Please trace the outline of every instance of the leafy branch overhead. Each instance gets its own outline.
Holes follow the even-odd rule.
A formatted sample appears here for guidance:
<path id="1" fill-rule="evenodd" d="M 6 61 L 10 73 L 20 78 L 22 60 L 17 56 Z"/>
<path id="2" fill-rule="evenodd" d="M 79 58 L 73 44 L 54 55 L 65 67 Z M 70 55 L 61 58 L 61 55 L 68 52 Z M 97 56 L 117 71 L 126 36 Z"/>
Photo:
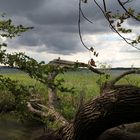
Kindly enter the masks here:
<path id="1" fill-rule="evenodd" d="M 123 23 L 131 19 L 133 19 L 139 22 L 140 20 L 140 12 L 138 12 L 130 6 L 130 7 L 126 5 L 133 3 L 133 0 L 124 0 L 126 1 L 120 0 L 116 0 L 118 3 L 120 7 L 123 11 L 123 13 L 119 12 L 118 8 L 117 10 L 116 8 L 116 12 L 112 11 L 109 8 L 108 10 L 107 0 L 102 0 L 102 3 L 100 3 L 96 0 L 94 0 L 94 4 L 99 8 L 107 21 L 108 21 L 109 25 L 109 26 L 113 32 L 117 33 L 125 42 L 138 50 L 140 50 L 140 47 L 138 45 L 140 42 L 140 35 L 137 35 L 136 38 L 128 38 L 124 36 L 124 34 L 133 33 L 133 30 L 125 27 Z M 91 23 L 89 19 L 88 20 L 84 14 L 83 15 L 82 6 L 81 8 L 82 3 L 86 3 L 91 0 L 79 0 L 79 24 L 78 22 L 79 28 L 79 33 L 81 41 L 85 48 L 87 48 L 89 50 L 90 47 L 86 46 L 82 38 L 80 27 L 81 29 L 80 23 L 81 16 L 82 17 L 86 20 Z"/>
<path id="2" fill-rule="evenodd" d="M 0 84 L 2 88 L 6 88 L 12 95 L 15 101 L 14 101 L 13 105 L 8 107 L 8 110 L 5 110 L 6 111 L 13 111 L 11 110 L 17 111 L 22 113 L 21 117 L 22 116 L 27 116 L 27 111 L 34 115 L 34 113 L 37 117 L 39 116 L 40 118 L 44 117 L 48 118 L 51 116 L 56 119 L 59 123 L 63 125 L 63 124 L 68 123 L 67 122 L 63 116 L 61 116 L 61 114 L 55 110 L 55 104 L 57 101 L 57 95 L 56 90 L 58 90 L 68 92 L 72 92 L 75 90 L 72 88 L 63 87 L 63 83 L 64 81 L 60 79 L 59 80 L 55 79 L 57 75 L 58 74 L 63 72 L 63 68 L 47 64 L 46 65 L 44 61 L 38 62 L 34 59 L 21 52 L 17 53 L 7 53 L 7 51 L 5 47 L 8 45 L 2 42 L 1 41 L 0 48 L 0 64 L 1 64 L 19 69 L 27 73 L 30 77 L 39 81 L 45 85 L 46 89 L 48 89 L 48 107 L 37 102 L 38 101 L 32 102 L 32 95 L 30 94 L 30 90 L 32 90 L 32 87 L 27 87 L 23 85 L 19 84 L 19 81 L 14 81 L 9 78 L 6 78 L 1 75 L 0 80 Z M 12 38 L 16 36 L 18 36 L 22 33 L 30 29 L 32 29 L 32 27 L 25 27 L 22 25 L 15 26 L 10 19 L 6 20 L 2 19 L 0 22 L 1 24 L 0 29 L 1 33 L 0 35 L 1 37 Z M 5 111 L 0 109 L 0 113 L 2 111 Z M 46 112 L 43 110 L 47 110 Z M 30 117 L 29 113 L 28 114 Z"/>
<path id="3" fill-rule="evenodd" d="M 25 27 L 22 25 L 15 26 L 12 22 L 12 20 L 10 19 L 4 19 L 0 21 L 0 36 L 10 38 L 14 38 L 12 37 L 18 36 L 22 33 L 30 29 L 33 29 L 33 27 Z"/>

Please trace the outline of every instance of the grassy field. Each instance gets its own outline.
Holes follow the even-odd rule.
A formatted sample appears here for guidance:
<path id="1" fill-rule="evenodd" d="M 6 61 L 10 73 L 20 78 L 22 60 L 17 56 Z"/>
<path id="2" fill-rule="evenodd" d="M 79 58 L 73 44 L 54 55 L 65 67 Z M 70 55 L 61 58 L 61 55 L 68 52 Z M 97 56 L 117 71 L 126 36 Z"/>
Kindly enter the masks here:
<path id="1" fill-rule="evenodd" d="M 98 78 L 98 76 L 92 73 L 71 72 L 70 72 L 66 72 L 68 73 L 61 74 L 57 76 L 57 79 L 61 79 L 62 78 L 65 80 L 64 85 L 64 87 L 69 87 L 67 88 L 74 87 L 74 93 L 68 92 L 62 92 L 58 91 L 58 95 L 61 100 L 60 106 L 60 110 L 67 118 L 72 119 L 75 113 L 75 111 L 78 106 L 78 105 L 80 98 L 79 96 L 82 92 L 82 96 L 87 100 L 94 96 L 97 96 L 99 93 L 99 87 L 98 87 L 96 82 Z M 47 103 L 47 97 L 48 99 L 47 92 L 47 87 L 34 79 L 31 79 L 27 74 L 20 72 L 12 73 L 14 72 L 5 72 L 7 73 L 2 73 L 3 76 L 8 77 L 14 80 L 18 80 L 21 83 L 25 85 L 31 85 L 35 87 L 35 88 L 34 92 L 37 94 Z"/>
<path id="2" fill-rule="evenodd" d="M 67 72 L 63 74 L 59 74 L 57 77 L 57 79 L 61 79 L 62 78 L 65 80 L 64 85 L 66 87 L 74 87 L 75 89 L 75 94 L 79 94 L 81 91 L 84 94 L 86 99 L 90 99 L 91 97 L 96 96 L 98 95 L 100 90 L 99 88 L 99 84 L 103 83 L 106 79 L 105 80 L 105 76 L 101 76 L 94 74 L 90 72 L 83 72 L 77 71 L 75 72 Z M 36 80 L 29 77 L 26 73 L 20 72 L 12 73 L 14 72 L 5 72 L 7 73 L 2 73 L 3 76 L 8 77 L 14 80 L 18 80 L 21 83 L 25 85 L 33 85 L 38 91 L 38 92 L 47 94 L 47 87 Z M 132 84 L 138 86 L 140 86 L 140 75 L 130 75 L 128 76 L 127 76 L 118 82 L 118 83 L 125 84 Z M 67 93 L 62 93 L 62 96 L 67 95 L 69 94 Z M 112 76 L 110 79 L 113 78 Z"/>
<path id="3" fill-rule="evenodd" d="M 90 99 L 94 97 L 99 95 L 100 88 L 99 87 L 99 82 L 100 84 L 105 80 L 105 76 L 101 76 L 88 72 L 81 72 L 77 71 L 75 72 L 67 72 L 63 74 L 58 75 L 57 77 L 58 79 L 62 78 L 65 80 L 64 85 L 66 87 L 72 87 L 76 88 L 74 93 L 68 92 L 70 93 L 62 92 L 58 91 L 58 95 L 61 100 L 59 108 L 59 110 L 67 119 L 71 120 L 73 119 L 79 104 L 81 93 L 83 98 L 84 96 L 85 102 Z M 16 116 L 14 114 L 12 119 L 12 114 L 8 115 L 7 113 L 8 117 L 0 118 L 0 126 L 1 124 L 0 132 L 1 136 L 0 137 L 2 139 L 10 139 L 12 138 L 16 140 L 20 139 L 22 140 L 29 139 L 33 139 L 43 132 L 43 126 L 36 126 L 28 124 L 28 125 L 17 122 L 19 118 Z M 32 79 L 26 74 L 25 73 L 16 71 L 16 72 L 5 71 L 5 72 L 0 73 L 6 77 L 9 77 L 14 80 L 18 80 L 21 84 L 27 85 L 31 85 L 35 87 L 34 94 L 42 98 L 45 102 L 47 105 L 47 98 L 48 100 L 47 91 L 47 87 L 34 79 Z M 122 79 L 118 84 L 134 84 L 132 85 L 140 86 L 140 75 L 131 75 Z M 13 100 L 12 99 L 8 91 L 5 95 L 7 101 Z M 53 124 L 46 124 L 49 125 L 51 129 L 52 128 L 58 128 Z M 0 101 L 1 103 L 3 92 L 0 92 L 0 97 L 1 95 Z M 139 126 L 135 129 L 139 130 Z"/>
<path id="4" fill-rule="evenodd" d="M 79 107 L 78 106 L 80 100 L 80 96 L 84 97 L 85 101 L 86 101 L 94 97 L 99 95 L 100 90 L 99 86 L 99 82 L 101 84 L 104 80 L 105 82 L 105 76 L 101 76 L 94 74 L 90 72 L 83 72 L 77 71 L 75 72 L 67 72 L 63 74 L 58 75 L 57 78 L 58 79 L 62 78 L 65 80 L 64 85 L 66 87 L 74 87 L 74 93 L 62 92 L 58 91 L 58 95 L 61 100 L 60 109 L 60 110 L 67 118 L 72 119 L 74 114 L 75 114 L 75 109 Z M 15 73 L 6 72 L 1 74 L 5 76 L 5 77 L 9 77 L 14 80 L 18 80 L 21 83 L 25 85 L 31 85 L 35 87 L 35 88 L 34 92 L 44 100 L 45 100 L 47 104 L 47 87 L 34 79 L 32 79 L 26 74 L 22 72 L 13 72 Z M 130 75 L 119 81 L 119 83 L 123 83 L 132 84 L 138 86 L 140 86 L 140 76 L 138 75 Z"/>

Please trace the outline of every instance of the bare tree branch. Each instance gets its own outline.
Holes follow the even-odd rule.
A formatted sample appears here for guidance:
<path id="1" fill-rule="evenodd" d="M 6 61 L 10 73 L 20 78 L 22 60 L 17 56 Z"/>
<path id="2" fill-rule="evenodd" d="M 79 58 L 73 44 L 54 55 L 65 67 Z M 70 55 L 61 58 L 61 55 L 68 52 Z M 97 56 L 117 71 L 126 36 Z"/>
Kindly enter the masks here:
<path id="1" fill-rule="evenodd" d="M 89 23 L 93 24 L 93 22 L 87 18 L 83 12 L 82 8 L 81 7 L 80 5 L 79 9 L 80 7 L 80 11 L 81 13 L 83 18 L 87 20 Z"/>
<path id="2" fill-rule="evenodd" d="M 116 81 L 117 82 L 125 76 L 131 74 L 140 74 L 140 70 L 139 69 L 137 70 L 133 70 L 125 72 L 117 77 L 113 80 L 110 82 L 112 86 L 115 85 Z"/>
<path id="3" fill-rule="evenodd" d="M 103 0 L 104 10 L 106 13 L 107 11 L 106 4 L 105 0 Z"/>
<path id="4" fill-rule="evenodd" d="M 40 117 L 47 117 L 48 115 L 46 112 L 35 109 L 30 102 L 27 102 L 27 107 L 28 109 L 31 113 L 36 115 Z"/>
<path id="5" fill-rule="evenodd" d="M 133 1 L 134 0 L 127 0 L 124 2 L 122 2 L 123 5 L 127 4 Z"/>
<path id="6" fill-rule="evenodd" d="M 99 70 L 94 68 L 94 67 L 89 64 L 88 64 L 81 62 L 68 61 L 59 59 L 54 59 L 52 62 L 51 60 L 49 64 L 54 65 L 56 65 L 57 67 L 57 65 L 65 69 L 66 67 L 66 69 L 70 69 L 75 68 L 76 65 L 78 69 L 80 67 L 87 68 L 93 72 L 97 74 L 105 74 L 105 73 Z"/>
<path id="7" fill-rule="evenodd" d="M 131 43 L 133 41 L 133 40 L 125 38 L 125 37 L 120 34 L 112 24 L 109 19 L 107 12 L 105 0 L 103 1 L 104 3 L 104 8 L 106 11 L 103 10 L 101 6 L 100 6 L 96 0 L 94 0 L 95 3 L 99 8 L 100 9 L 107 20 L 111 29 L 115 32 L 128 44 L 138 50 L 140 50 L 140 48 L 137 47 Z M 132 41 L 130 42 L 128 41 Z"/>
<path id="8" fill-rule="evenodd" d="M 129 12 L 125 7 L 123 3 L 119 0 L 117 0 L 120 5 L 126 13 L 136 20 L 139 21 L 140 21 L 140 19 L 138 18 L 134 15 Z"/>
<path id="9" fill-rule="evenodd" d="M 56 108 L 55 108 L 51 106 L 49 106 L 47 107 L 41 104 L 38 104 L 37 102 L 37 107 L 38 105 L 41 109 L 40 110 L 33 107 L 32 103 L 28 102 L 27 103 L 27 107 L 29 111 L 33 114 L 38 116 L 39 117 L 43 117 L 54 120 L 54 121 L 60 125 L 60 127 L 64 126 L 68 124 L 68 122 L 61 114 L 56 111 Z"/>
<path id="10" fill-rule="evenodd" d="M 90 50 L 86 45 L 83 40 L 81 32 L 81 0 L 79 0 L 79 9 L 78 22 L 78 29 L 79 35 L 81 42 L 86 49 L 90 51 Z"/>

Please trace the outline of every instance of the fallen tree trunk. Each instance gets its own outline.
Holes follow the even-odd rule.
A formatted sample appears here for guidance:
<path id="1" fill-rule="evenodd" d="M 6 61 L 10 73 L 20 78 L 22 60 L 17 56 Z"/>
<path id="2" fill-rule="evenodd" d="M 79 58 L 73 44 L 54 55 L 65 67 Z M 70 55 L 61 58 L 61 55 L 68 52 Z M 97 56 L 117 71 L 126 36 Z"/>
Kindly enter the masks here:
<path id="1" fill-rule="evenodd" d="M 73 122 L 69 123 L 57 110 L 57 104 L 58 102 L 56 88 L 54 84 L 53 85 L 56 75 L 59 74 L 55 71 L 51 73 L 50 72 L 46 81 L 49 90 L 48 95 L 48 106 L 45 111 L 45 113 L 41 110 L 37 110 L 32 106 L 30 102 L 27 103 L 29 109 L 33 114 L 37 114 L 39 116 L 47 117 L 51 115 L 54 119 L 54 121 L 59 122 L 61 127 L 62 126 L 58 131 L 51 133 L 42 139 L 48 139 L 46 140 L 52 139 L 52 140 L 56 139 L 63 140 L 102 140 L 105 135 L 101 138 L 102 134 L 108 134 L 106 133 L 108 129 L 122 124 L 127 123 L 139 122 L 140 120 L 140 88 L 134 86 L 126 85 L 115 85 L 115 83 L 126 75 L 130 74 L 135 73 L 139 74 L 140 72 L 139 70 L 135 71 L 128 72 L 121 75 L 115 79 L 109 82 L 105 83 L 101 90 L 101 96 L 98 97 L 90 101 L 85 104 L 80 106 L 79 110 L 78 110 Z M 117 134 L 112 131 L 111 132 L 115 138 L 118 133 L 119 138 L 123 140 L 124 135 L 121 135 L 122 132 L 120 131 L 119 130 Z M 77 63 L 81 66 L 85 66 L 85 64 L 81 63 Z M 103 73 L 96 70 L 96 73 L 101 74 Z M 130 139 L 134 136 L 132 135 L 128 135 L 128 132 L 127 134 L 130 138 Z M 42 108 L 44 108 L 44 106 L 43 106 L 38 105 Z"/>
<path id="2" fill-rule="evenodd" d="M 96 140 L 140 140 L 140 134 L 139 133 L 135 133 L 129 132 L 124 129 L 124 130 L 117 127 L 110 129 L 102 133 L 98 139 Z"/>
<path id="3" fill-rule="evenodd" d="M 124 133 L 124 131 L 120 130 L 117 128 L 114 129 L 114 131 L 105 131 L 107 130 L 122 124 L 127 123 L 140 122 L 140 88 L 135 86 L 129 85 L 115 85 L 116 82 L 125 76 L 129 74 L 135 73 L 139 74 L 140 72 L 139 70 L 127 72 L 117 77 L 113 80 L 106 83 L 104 85 L 101 90 L 101 95 L 83 105 L 82 104 L 77 112 L 77 113 L 73 122 L 67 124 L 59 129 L 59 131 L 55 132 L 54 139 L 67 140 L 108 140 L 114 138 L 112 137 L 116 137 L 116 140 L 126 140 L 128 139 L 124 139 L 129 137 L 129 140 L 136 140 L 140 139 L 140 137 L 138 134 L 137 136 L 129 133 Z M 48 136 L 43 138 L 49 140 Z M 111 133 L 111 136 L 107 136 L 108 134 L 110 135 Z M 52 132 L 51 135 L 52 137 Z"/>
<path id="4" fill-rule="evenodd" d="M 116 128 L 112 130 L 107 130 L 110 128 L 126 123 L 139 122 L 140 120 L 140 88 L 131 86 L 131 87 L 124 88 L 120 88 L 109 93 L 105 93 L 99 97 L 96 98 L 90 101 L 81 107 L 79 109 L 75 117 L 75 120 L 71 123 L 60 129 L 57 133 L 55 132 L 54 137 L 54 139 L 59 140 L 111 140 L 114 136 L 115 140 L 138 140 L 140 139 L 140 135 L 126 132 L 125 131 L 118 128 Z M 49 135 L 42 137 L 43 138 L 47 140 L 49 140 Z M 51 134 L 51 138 L 52 136 L 54 134 Z"/>
<path id="5" fill-rule="evenodd" d="M 73 139 L 76 140 L 89 140 L 97 138 L 98 136 L 106 130 L 113 127 L 120 125 L 124 123 L 129 123 L 136 122 L 140 121 L 140 88 L 134 87 L 130 87 L 124 88 L 120 88 L 109 93 L 106 93 L 99 97 L 91 101 L 86 104 L 80 109 L 76 115 L 76 117 L 73 124 L 74 126 L 73 135 Z"/>

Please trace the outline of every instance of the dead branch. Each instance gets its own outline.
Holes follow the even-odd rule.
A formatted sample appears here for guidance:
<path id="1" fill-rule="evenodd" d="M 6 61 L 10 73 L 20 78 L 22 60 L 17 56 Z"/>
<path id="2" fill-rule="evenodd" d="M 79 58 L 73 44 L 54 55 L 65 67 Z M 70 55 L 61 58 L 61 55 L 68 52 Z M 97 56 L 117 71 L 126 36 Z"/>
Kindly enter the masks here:
<path id="1" fill-rule="evenodd" d="M 124 5 L 120 0 L 117 0 L 120 5 L 126 13 L 136 20 L 139 21 L 140 21 L 140 19 L 135 16 L 135 15 L 130 13 Z M 127 3 L 128 3 L 128 2 L 127 1 Z M 126 4 L 126 3 L 125 2 L 125 4 Z"/>
<path id="2" fill-rule="evenodd" d="M 45 112 L 40 110 L 35 109 L 30 102 L 27 102 L 27 107 L 29 111 L 33 114 L 34 114 L 40 117 L 47 117 L 49 115 Z"/>
<path id="3" fill-rule="evenodd" d="M 78 29 L 80 40 L 82 44 L 86 49 L 90 51 L 90 47 L 89 49 L 88 47 L 84 42 L 82 37 L 81 28 L 81 16 L 83 16 L 83 14 L 81 13 L 84 13 L 80 11 L 82 11 L 81 4 L 81 0 L 79 0 L 79 8 L 78 21 Z M 87 3 L 87 0 L 85 0 L 82 2 Z"/>
<path id="4" fill-rule="evenodd" d="M 139 69 L 133 70 L 125 72 L 117 77 L 109 83 L 111 83 L 111 86 L 115 85 L 116 81 L 117 82 L 125 76 L 131 74 L 140 74 L 140 70 Z"/>
<path id="5" fill-rule="evenodd" d="M 109 17 L 106 12 L 108 11 L 104 11 L 102 7 L 101 8 L 100 4 L 95 0 L 94 1 L 97 6 L 101 11 L 103 14 L 105 18 L 108 22 L 111 29 L 116 33 L 128 44 L 137 49 L 140 49 L 135 46 L 131 44 L 133 43 L 129 42 L 130 39 L 128 39 L 121 35 L 117 30 L 112 24 L 110 21 Z M 106 8 L 106 4 L 105 0 L 104 1 L 104 9 L 107 10 Z M 131 39 L 131 41 L 132 41 L 132 40 Z"/>
<path id="6" fill-rule="evenodd" d="M 78 62 L 63 60 L 59 59 L 55 59 L 49 62 L 50 66 L 51 65 L 61 66 L 59 67 L 63 68 L 67 70 L 70 69 L 74 69 L 76 65 L 77 68 L 81 68 L 79 67 L 83 68 L 87 68 L 93 72 L 97 74 L 106 74 L 104 72 L 100 71 L 97 69 L 96 69 L 92 66 L 88 64 L 82 62 Z"/>
<path id="7" fill-rule="evenodd" d="M 94 2 L 101 11 L 103 14 L 106 20 L 108 21 L 109 25 L 109 26 L 113 32 L 117 33 L 127 44 L 131 45 L 131 47 L 136 48 L 134 49 L 140 50 L 140 48 L 134 45 L 132 42 L 136 40 L 133 40 L 129 38 L 124 37 L 116 28 L 112 23 L 110 19 L 110 17 L 108 13 L 111 12 L 107 9 L 106 0 L 102 0 L 103 2 L 103 9 L 102 7 L 99 2 L 98 2 L 95 0 L 94 1 Z M 88 20 L 84 14 L 83 14 L 81 6 L 81 0 L 79 0 L 79 11 L 78 26 L 80 40 L 82 44 L 86 49 L 90 51 L 90 49 L 84 42 L 82 37 L 81 28 L 81 16 L 89 22 L 92 23 L 89 19 Z M 125 6 L 125 4 L 129 3 L 130 1 L 131 3 L 131 0 L 127 0 L 123 2 L 120 1 L 122 0 L 117 0 L 119 4 L 126 13 L 134 19 L 138 21 L 140 21 L 140 19 L 136 16 L 128 11 L 128 10 Z M 87 0 L 86 2 L 82 0 L 83 3 L 87 3 Z"/>
<path id="8" fill-rule="evenodd" d="M 47 107 L 43 105 L 36 102 L 34 102 L 34 105 L 32 102 L 28 102 L 27 105 L 29 111 L 34 114 L 40 117 L 45 117 L 51 120 L 51 121 L 55 121 L 57 123 L 61 126 L 63 126 L 69 123 L 68 122 L 57 110 L 58 105 L 58 101 L 57 92 L 55 85 L 54 86 L 54 81 L 57 75 L 58 75 L 58 71 L 53 71 L 48 74 L 47 82 L 46 83 L 48 87 L 48 103 Z"/>
<path id="9" fill-rule="evenodd" d="M 92 139 L 101 140 L 107 140 L 112 138 L 116 138 L 116 140 L 132 140 L 130 139 L 136 140 L 140 140 L 137 138 L 140 138 L 139 135 L 133 135 L 133 134 L 122 131 L 119 128 L 115 128 L 113 132 L 113 130 L 107 130 L 107 129 L 120 125 L 124 123 L 128 123 L 139 122 L 140 120 L 140 88 L 133 88 L 123 89 L 119 88 L 121 89 L 115 91 L 108 94 L 105 94 L 90 101 L 83 105 L 83 107 L 79 109 L 75 117 L 74 122 L 70 123 L 71 124 L 66 125 L 59 130 L 57 134 L 60 139 L 63 140 L 94 140 Z M 123 138 L 126 136 L 128 139 Z"/>
<path id="10" fill-rule="evenodd" d="M 108 140 L 107 138 L 117 137 L 121 140 L 127 140 L 122 138 L 126 137 L 125 136 L 130 140 L 133 138 L 134 140 L 138 140 L 139 136 L 140 135 L 134 136 L 133 134 L 127 133 L 121 133 L 123 132 L 116 127 L 116 126 L 123 124 L 131 123 L 136 122 L 140 122 L 140 88 L 138 87 L 127 85 L 121 85 L 116 88 L 114 88 L 115 83 L 123 77 L 130 74 L 135 73 L 139 74 L 139 70 L 131 70 L 133 71 L 126 72 L 119 76 L 115 79 L 110 82 L 108 82 L 109 88 L 108 90 L 108 86 L 103 88 L 107 89 L 105 93 L 91 100 L 84 104 L 78 109 L 77 113 L 73 122 L 69 123 L 64 123 L 57 133 L 58 137 L 62 140 L 94 140 L 92 139 L 101 140 Z M 60 120 L 58 112 L 54 112 L 56 108 L 52 107 L 51 110 L 47 110 L 52 114 L 56 114 L 55 116 L 55 120 Z M 108 129 L 112 128 L 113 128 L 114 126 L 116 131 L 108 131 Z M 63 122 L 63 119 L 60 121 Z M 107 134 L 111 134 L 111 136 L 109 135 Z M 65 118 L 64 121 L 65 122 Z"/>
<path id="11" fill-rule="evenodd" d="M 119 85 L 115 85 L 117 82 L 125 76 L 131 74 L 140 74 L 140 70 L 138 69 L 134 70 L 127 71 L 118 76 L 112 80 L 104 83 L 102 87 L 100 89 L 100 94 L 110 93 L 111 92 L 120 88 L 124 88 L 122 89 L 133 87 L 131 88 L 135 87 L 136 87 L 136 86 L 125 84 L 121 85 L 123 84 Z"/>
<path id="12" fill-rule="evenodd" d="M 56 108 L 54 108 L 51 106 L 45 106 L 41 104 L 37 104 L 39 103 L 35 104 L 41 108 L 39 109 L 37 109 L 33 107 L 32 103 L 28 102 L 27 103 L 27 107 L 28 109 L 32 114 L 42 118 L 44 117 L 49 119 L 48 120 L 54 121 L 60 125 L 61 127 L 66 125 L 67 123 L 68 125 L 68 122 L 61 114 L 56 111 Z"/>

